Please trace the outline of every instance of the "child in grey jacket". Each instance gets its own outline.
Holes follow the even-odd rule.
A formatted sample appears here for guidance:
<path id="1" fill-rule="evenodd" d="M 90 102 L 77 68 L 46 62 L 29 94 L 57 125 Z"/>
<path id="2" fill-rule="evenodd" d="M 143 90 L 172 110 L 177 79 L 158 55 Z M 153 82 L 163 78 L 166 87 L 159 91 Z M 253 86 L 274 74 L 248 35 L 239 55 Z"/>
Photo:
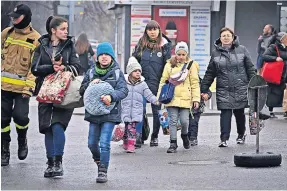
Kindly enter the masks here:
<path id="1" fill-rule="evenodd" d="M 125 76 L 126 81 L 129 92 L 127 97 L 121 101 L 122 107 L 122 120 L 125 124 L 125 131 L 123 139 L 123 148 L 129 153 L 135 152 L 136 130 L 136 124 L 142 121 L 143 115 L 143 97 L 147 99 L 151 103 L 157 105 L 159 104 L 155 95 L 153 95 L 151 91 L 148 87 L 145 81 L 143 75 L 141 77 L 142 69 L 135 57 L 130 57 L 128 63 L 126 70 L 127 74 Z"/>

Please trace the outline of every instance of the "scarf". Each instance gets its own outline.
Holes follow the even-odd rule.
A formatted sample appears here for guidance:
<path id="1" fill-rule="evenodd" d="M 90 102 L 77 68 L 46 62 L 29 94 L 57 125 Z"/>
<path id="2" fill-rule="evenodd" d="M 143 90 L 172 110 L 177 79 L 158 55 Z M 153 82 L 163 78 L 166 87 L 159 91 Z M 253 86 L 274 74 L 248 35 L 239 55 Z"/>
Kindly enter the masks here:
<path id="1" fill-rule="evenodd" d="M 102 68 L 98 62 L 95 64 L 95 73 L 100 75 L 103 76 L 109 71 L 110 71 L 110 70 L 112 67 L 114 63 L 113 61 L 108 67 L 104 68 Z"/>

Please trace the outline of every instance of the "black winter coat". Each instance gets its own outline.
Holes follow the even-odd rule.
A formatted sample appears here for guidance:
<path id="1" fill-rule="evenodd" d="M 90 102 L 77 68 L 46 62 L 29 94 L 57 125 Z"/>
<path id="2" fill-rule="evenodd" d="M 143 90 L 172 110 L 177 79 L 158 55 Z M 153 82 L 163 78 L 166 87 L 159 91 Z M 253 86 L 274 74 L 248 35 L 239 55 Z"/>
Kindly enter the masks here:
<path id="1" fill-rule="evenodd" d="M 275 47 L 277 46 L 281 57 L 285 63 L 283 71 L 281 78 L 281 82 L 280 85 L 274 84 L 268 84 L 268 93 L 266 105 L 269 107 L 281 107 L 282 105 L 284 93 L 284 89 L 286 88 L 287 78 L 287 48 L 282 46 L 282 44 L 279 44 L 281 43 L 277 41 L 275 44 L 270 45 L 270 47 L 266 50 L 262 56 L 263 60 L 264 61 L 268 62 L 272 62 L 276 61 L 277 55 L 276 49 Z"/>
<path id="2" fill-rule="evenodd" d="M 32 67 L 31 71 L 36 77 L 36 83 L 35 94 L 37 94 L 41 87 L 44 79 L 46 76 L 55 72 L 53 68 L 51 51 L 48 51 L 50 42 L 49 35 L 44 35 L 39 39 L 40 45 L 36 49 L 33 58 L 32 63 Z M 73 113 L 73 109 L 65 109 L 53 107 L 53 104 L 45 103 L 39 103 L 38 107 L 39 125 L 39 131 L 44 134 L 51 126 L 56 123 L 60 123 L 66 129 Z M 72 72 L 76 75 L 79 71 L 80 66 L 78 57 L 75 50 L 73 40 L 72 42 L 72 37 L 68 37 L 67 41 L 61 42 L 59 50 L 56 54 L 61 54 L 64 67 L 65 66 L 70 65 L 74 68 Z M 69 68 L 66 69 L 70 70 Z"/>
<path id="3" fill-rule="evenodd" d="M 202 81 L 201 87 L 202 93 L 207 93 L 209 88 L 216 77 L 216 93 L 217 107 L 219 110 L 224 109 L 239 109 L 244 108 L 248 106 L 247 92 L 249 80 L 256 74 L 255 69 L 248 51 L 243 45 L 239 45 L 239 41 L 237 36 L 235 36 L 232 46 L 229 50 L 224 49 L 221 45 L 220 39 L 217 39 L 214 44 L 216 49 L 212 51 L 210 62 L 204 77 Z"/>
<path id="4" fill-rule="evenodd" d="M 157 95 L 157 93 L 161 77 L 162 77 L 162 73 L 167 60 L 170 59 L 171 55 L 171 42 L 163 33 L 163 38 L 166 39 L 167 43 L 162 46 L 162 50 L 160 51 L 152 51 L 152 50 L 148 48 L 144 48 L 143 50 L 140 50 L 140 44 L 137 45 L 133 54 L 132 55 L 137 59 L 140 64 L 142 68 L 142 74 L 148 86 L 154 95 Z"/>
<path id="5" fill-rule="evenodd" d="M 128 89 L 127 86 L 126 81 L 122 72 L 123 71 L 120 71 L 118 79 L 116 77 L 115 69 L 119 69 L 119 65 L 114 61 L 115 62 L 112 67 L 110 71 L 109 71 L 104 75 L 102 76 L 96 73 L 95 72 L 95 65 L 90 68 L 86 73 L 80 89 L 80 95 L 82 95 L 83 96 L 91 81 L 95 79 L 100 79 L 104 81 L 109 83 L 114 89 L 114 92 L 110 95 L 112 100 L 110 101 L 112 102 L 116 102 L 116 103 L 115 107 L 111 110 L 110 114 L 95 116 L 91 114 L 85 110 L 85 120 L 89 122 L 99 124 L 107 122 L 112 122 L 118 124 L 121 122 L 121 100 L 127 97 L 128 93 Z M 91 78 L 90 74 L 93 74 L 93 77 Z"/>

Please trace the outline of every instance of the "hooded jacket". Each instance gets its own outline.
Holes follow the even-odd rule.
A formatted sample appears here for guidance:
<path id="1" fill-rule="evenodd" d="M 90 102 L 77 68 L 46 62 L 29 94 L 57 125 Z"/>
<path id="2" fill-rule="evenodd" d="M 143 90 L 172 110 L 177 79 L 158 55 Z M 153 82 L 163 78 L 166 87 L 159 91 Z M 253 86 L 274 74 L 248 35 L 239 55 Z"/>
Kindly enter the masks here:
<path id="1" fill-rule="evenodd" d="M 256 74 L 255 69 L 248 51 L 245 47 L 239 44 L 238 36 L 235 36 L 232 45 L 230 49 L 226 49 L 222 47 L 220 39 L 217 39 L 214 44 L 215 48 L 212 53 L 210 61 L 206 72 L 202 81 L 201 87 L 202 93 L 207 93 L 209 88 L 213 82 L 216 77 L 216 93 L 217 107 L 219 110 L 224 109 L 239 109 L 247 107 L 248 104 L 247 93 L 248 84 L 251 78 Z"/>
<path id="2" fill-rule="evenodd" d="M 128 96 L 124 99 L 122 101 L 122 118 L 123 122 L 141 122 L 143 118 L 143 97 L 145 97 L 150 103 L 155 104 L 157 100 L 156 96 L 152 94 L 151 90 L 148 87 L 145 81 L 144 82 L 144 77 L 141 77 L 141 80 L 135 84 L 131 84 L 128 79 L 128 75 L 125 75 L 125 79 L 127 83 L 128 91 L 129 89 Z"/>
<path id="3" fill-rule="evenodd" d="M 174 95 L 174 96 L 170 103 L 164 105 L 167 107 L 175 107 L 186 108 L 190 109 L 192 106 L 193 102 L 197 102 L 200 103 L 200 90 L 198 73 L 199 68 L 198 63 L 194 61 L 191 66 L 188 72 L 188 74 L 185 80 L 180 84 L 175 86 Z M 162 87 L 165 83 L 170 77 L 172 75 L 177 73 L 181 71 L 183 66 L 184 66 L 184 62 L 179 64 L 173 68 L 171 66 L 170 60 L 168 60 L 166 64 L 161 78 L 158 92 L 157 97 L 159 98 L 161 91 Z M 192 60 L 190 59 L 189 59 L 187 63 L 188 63 Z"/>
<path id="4" fill-rule="evenodd" d="M 121 104 L 121 100 L 125 98 L 128 94 L 128 90 L 124 76 L 122 72 L 120 71 L 118 80 L 115 70 L 119 69 L 119 65 L 114 61 L 113 60 L 114 63 L 110 70 L 104 75 L 102 76 L 96 73 L 95 70 L 95 65 L 90 68 L 86 74 L 80 88 L 80 95 L 84 95 L 85 91 L 89 85 L 91 81 L 95 79 L 99 79 L 109 83 L 114 89 L 114 92 L 110 95 L 111 97 L 111 102 L 115 102 L 115 106 L 114 107 L 110 112 L 110 114 L 108 114 L 97 116 L 90 114 L 86 109 L 85 114 L 85 120 L 92 123 L 99 124 L 107 122 L 112 122 L 118 124 L 121 122 L 121 111 L 122 113 Z M 91 73 L 94 74 L 92 78 L 90 76 Z"/>

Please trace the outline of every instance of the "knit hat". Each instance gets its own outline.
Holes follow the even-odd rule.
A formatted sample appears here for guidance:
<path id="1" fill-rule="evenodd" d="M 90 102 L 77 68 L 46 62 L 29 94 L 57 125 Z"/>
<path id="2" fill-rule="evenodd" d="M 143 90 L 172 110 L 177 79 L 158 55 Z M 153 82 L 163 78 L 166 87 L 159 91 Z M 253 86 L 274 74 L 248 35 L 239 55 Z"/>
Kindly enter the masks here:
<path id="1" fill-rule="evenodd" d="M 128 62 L 126 70 L 128 75 L 130 75 L 133 71 L 138 70 L 142 71 L 142 69 L 141 65 L 140 65 L 135 57 L 130 57 Z"/>
<path id="2" fill-rule="evenodd" d="M 101 101 L 101 96 L 104 95 L 109 95 L 113 93 L 114 92 L 114 88 L 108 83 L 104 81 L 101 81 L 97 84 L 93 84 L 89 85 L 84 94 L 84 106 L 86 111 L 92 115 L 96 115 L 94 116 L 109 114 L 111 110 L 115 107 L 115 102 L 111 102 L 110 106 L 105 105 L 103 101 Z"/>
<path id="3" fill-rule="evenodd" d="M 115 59 L 115 55 L 112 45 L 108 42 L 102 42 L 104 43 L 100 43 L 97 48 L 97 59 L 100 55 L 105 54 L 107 54 L 111 56 L 114 61 Z"/>
<path id="4" fill-rule="evenodd" d="M 277 35 L 276 39 L 277 37 L 277 41 L 278 39 L 280 41 L 284 39 L 282 38 L 285 38 L 287 34 L 287 33 L 283 32 L 279 32 Z"/>
<path id="5" fill-rule="evenodd" d="M 180 41 L 182 42 L 178 42 L 175 48 L 175 53 L 179 52 L 177 51 L 183 50 L 188 54 L 189 53 L 188 46 L 186 42 Z"/>

